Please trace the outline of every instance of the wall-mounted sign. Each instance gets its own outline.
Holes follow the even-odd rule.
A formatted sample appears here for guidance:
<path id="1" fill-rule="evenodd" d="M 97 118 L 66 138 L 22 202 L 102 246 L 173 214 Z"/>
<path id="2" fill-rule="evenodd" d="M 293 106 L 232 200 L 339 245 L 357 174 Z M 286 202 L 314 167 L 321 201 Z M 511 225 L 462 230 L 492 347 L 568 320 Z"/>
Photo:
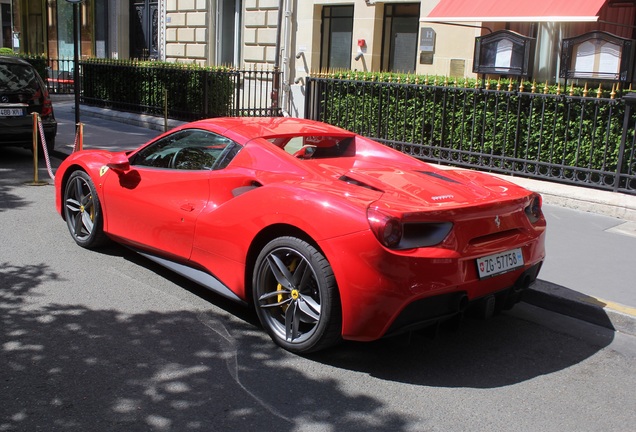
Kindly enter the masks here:
<path id="1" fill-rule="evenodd" d="M 564 39 L 562 43 L 560 77 L 565 78 L 623 81 L 631 81 L 631 76 L 634 46 L 632 40 L 621 38 L 605 32 L 595 31 L 574 38 Z"/>
<path id="2" fill-rule="evenodd" d="M 511 75 L 518 76 L 528 76 L 531 60 L 534 53 L 534 39 L 508 30 L 501 30 L 488 35 L 475 38 L 475 47 L 473 68 L 473 72 L 484 74 Z"/>
<path id="3" fill-rule="evenodd" d="M 436 32 L 432 28 L 428 27 L 422 27 L 420 35 L 420 52 L 427 53 L 435 53 Z"/>

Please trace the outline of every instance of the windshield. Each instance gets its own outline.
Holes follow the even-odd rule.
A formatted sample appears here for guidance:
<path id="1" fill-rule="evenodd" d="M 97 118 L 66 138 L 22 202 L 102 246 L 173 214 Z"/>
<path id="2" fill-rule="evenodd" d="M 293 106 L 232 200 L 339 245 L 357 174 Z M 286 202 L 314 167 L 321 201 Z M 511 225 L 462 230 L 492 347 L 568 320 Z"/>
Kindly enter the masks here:
<path id="1" fill-rule="evenodd" d="M 353 137 L 325 136 L 309 136 L 301 135 L 299 136 L 272 137 L 267 140 L 280 148 L 282 148 L 287 152 L 301 159 L 311 159 L 334 158 L 351 156 L 355 156 L 355 146 Z"/>
<path id="2" fill-rule="evenodd" d="M 38 85 L 34 69 L 18 64 L 0 64 L 0 92 L 15 92 L 27 90 L 37 91 Z"/>

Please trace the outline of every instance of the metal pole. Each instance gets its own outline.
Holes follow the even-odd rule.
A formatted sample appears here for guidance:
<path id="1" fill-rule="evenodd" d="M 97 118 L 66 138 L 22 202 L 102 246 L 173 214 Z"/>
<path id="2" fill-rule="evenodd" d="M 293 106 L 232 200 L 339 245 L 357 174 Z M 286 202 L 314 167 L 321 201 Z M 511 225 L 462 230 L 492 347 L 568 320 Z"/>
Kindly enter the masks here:
<path id="1" fill-rule="evenodd" d="M 623 125 L 623 129 L 619 149 L 615 181 L 614 180 L 613 191 L 616 192 L 619 190 L 622 171 L 625 148 L 629 130 L 632 108 L 636 103 L 636 93 L 630 93 L 632 92 L 624 94 L 623 99 L 625 106 L 625 111 Z"/>
<path id="2" fill-rule="evenodd" d="M 74 72 L 73 76 L 74 82 L 75 110 L 75 117 L 76 133 L 80 122 L 80 87 L 79 82 L 80 78 L 79 71 L 79 30 L 80 24 L 79 3 L 73 3 L 73 27 L 74 49 Z"/>
<path id="3" fill-rule="evenodd" d="M 274 65 L 273 88 L 270 96 L 271 100 L 272 112 L 270 112 L 270 116 L 274 116 L 273 111 L 278 112 L 279 103 L 280 81 L 280 62 L 281 34 L 282 20 L 284 12 L 284 0 L 279 0 L 278 16 L 276 34 L 275 56 L 274 61 Z"/>
<path id="4" fill-rule="evenodd" d="M 39 149 L 38 140 L 38 118 L 39 114 L 37 112 L 33 112 L 32 115 L 33 124 L 32 135 L 33 162 L 34 167 L 33 184 L 37 184 L 39 182 L 38 173 L 38 153 Z"/>
<path id="5" fill-rule="evenodd" d="M 167 88 L 164 88 L 163 94 L 164 104 L 164 132 L 168 132 L 168 103 L 167 99 L 168 97 L 168 93 Z M 206 84 L 206 88 L 207 90 L 207 86 Z"/>

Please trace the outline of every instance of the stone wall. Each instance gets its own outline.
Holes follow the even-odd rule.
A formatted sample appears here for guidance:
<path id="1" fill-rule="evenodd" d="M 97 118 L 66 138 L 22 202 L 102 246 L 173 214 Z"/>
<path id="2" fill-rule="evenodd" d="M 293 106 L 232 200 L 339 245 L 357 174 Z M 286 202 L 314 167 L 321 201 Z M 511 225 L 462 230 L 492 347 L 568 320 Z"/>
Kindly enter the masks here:
<path id="1" fill-rule="evenodd" d="M 210 21 L 209 0 L 166 0 L 166 40 L 165 57 L 166 61 L 190 63 L 195 62 L 203 65 L 210 64 L 210 54 L 212 50 L 209 44 L 213 42 L 213 38 L 209 36 L 211 25 Z"/>
<path id="2" fill-rule="evenodd" d="M 216 0 L 166 0 L 165 60 L 189 63 L 194 62 L 207 65 L 214 65 L 215 59 L 215 30 Z M 273 65 L 275 58 L 279 0 L 245 0 L 243 4 L 242 29 L 241 63 L 238 67 L 245 67 Z"/>
<path id="3" fill-rule="evenodd" d="M 279 0 L 245 0 L 244 5 L 245 10 L 244 15 L 243 53 L 242 58 L 245 66 L 273 65 L 275 60 L 276 52 L 276 40 L 278 21 L 278 14 Z"/>

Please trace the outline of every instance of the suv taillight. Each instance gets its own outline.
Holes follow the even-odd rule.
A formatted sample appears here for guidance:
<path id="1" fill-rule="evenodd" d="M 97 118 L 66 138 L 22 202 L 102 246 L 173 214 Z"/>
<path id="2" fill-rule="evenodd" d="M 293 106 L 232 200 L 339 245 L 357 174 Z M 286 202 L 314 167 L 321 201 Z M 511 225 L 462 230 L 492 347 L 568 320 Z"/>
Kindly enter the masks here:
<path id="1" fill-rule="evenodd" d="M 48 93 L 48 91 L 44 91 L 42 108 L 41 117 L 45 118 L 49 117 L 53 115 L 53 109 L 52 102 Z"/>

